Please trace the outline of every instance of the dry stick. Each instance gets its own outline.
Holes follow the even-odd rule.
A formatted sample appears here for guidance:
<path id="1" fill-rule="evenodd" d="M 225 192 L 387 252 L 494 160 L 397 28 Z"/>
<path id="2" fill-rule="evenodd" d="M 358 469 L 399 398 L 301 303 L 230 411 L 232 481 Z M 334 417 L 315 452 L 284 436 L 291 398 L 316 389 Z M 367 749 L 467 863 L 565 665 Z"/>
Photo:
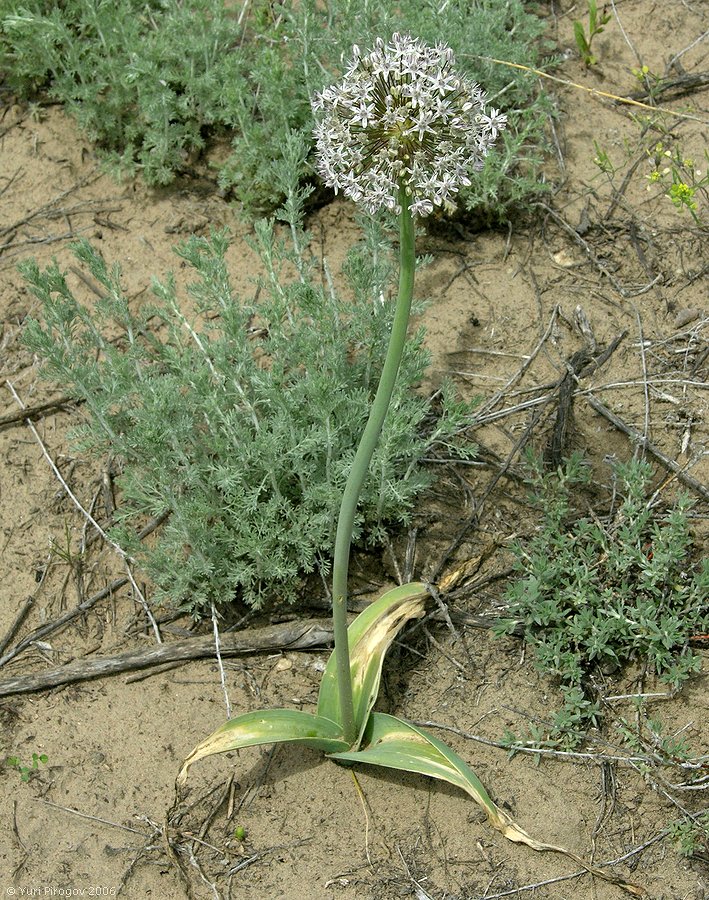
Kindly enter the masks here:
<path id="1" fill-rule="evenodd" d="M 62 396 L 62 397 L 30 407 L 26 406 L 19 412 L 10 414 L 0 417 L 0 429 L 17 424 L 24 423 L 25 419 L 32 419 L 50 410 L 55 410 L 70 404 L 75 404 L 77 401 L 72 396 Z"/>
<path id="2" fill-rule="evenodd" d="M 124 871 L 116 888 L 115 896 L 119 896 L 141 860 L 149 850 L 154 849 L 153 845 L 157 837 L 162 838 L 162 831 L 159 827 L 150 835 L 145 838 L 142 846 L 137 849 L 133 858 Z"/>
<path id="3" fill-rule="evenodd" d="M 586 874 L 588 870 L 579 870 L 575 872 L 518 887 L 512 888 L 505 891 L 494 894 L 488 894 L 487 892 L 482 896 L 481 900 L 497 900 L 501 898 L 515 895 L 516 896 L 523 891 L 535 890 L 538 888 L 574 879 Z M 487 886 L 489 887 L 492 882 Z"/>
<path id="4" fill-rule="evenodd" d="M 40 238 L 23 240 L 18 242 L 13 240 L 0 246 L 0 254 L 2 254 L 2 259 L 0 263 L 4 269 L 8 261 L 21 254 L 21 248 L 28 246 L 35 246 L 41 244 L 45 245 L 70 239 L 74 239 L 79 235 L 90 230 L 94 226 L 86 226 L 82 228 Z M 3 251 L 11 246 L 13 252 L 3 253 Z"/>
<path id="5" fill-rule="evenodd" d="M 11 224 L 0 228 L 0 237 L 18 229 L 23 225 L 27 224 L 35 218 L 45 213 L 48 215 L 53 214 L 58 215 L 59 211 L 56 206 L 57 203 L 74 191 L 80 188 L 88 186 L 101 177 L 101 173 L 92 174 L 85 177 L 75 184 L 55 196 L 52 200 Z M 81 201 L 69 210 L 74 213 L 77 207 L 87 206 L 88 207 L 105 202 L 98 200 L 91 200 L 87 201 Z"/>
<path id="6" fill-rule="evenodd" d="M 559 398 L 557 413 L 553 430 L 547 449 L 547 455 L 551 466 L 555 468 L 561 464 L 564 453 L 576 386 L 581 378 L 587 377 L 601 368 L 617 348 L 628 332 L 624 331 L 614 337 L 610 343 L 603 351 L 592 353 L 591 345 L 573 354 L 566 362 L 567 371 L 559 384 L 558 392 Z M 596 342 L 590 333 L 585 340 Z"/>
<path id="7" fill-rule="evenodd" d="M 526 885 L 492 895 L 486 894 L 483 900 L 496 900 L 500 898 L 515 895 L 524 891 L 534 890 L 538 887 L 582 876 L 588 874 L 588 870 L 579 870 L 579 871 L 563 876 L 536 883 Z M 668 836 L 669 830 L 665 829 L 652 838 L 645 842 L 635 847 L 623 855 L 612 860 L 606 861 L 596 864 L 596 868 L 606 868 L 614 866 L 642 852 L 650 846 L 664 839 Z"/>
<path id="8" fill-rule="evenodd" d="M 560 227 L 567 232 L 584 251 L 589 259 L 603 276 L 607 278 L 610 283 L 616 291 L 621 297 L 626 298 L 633 293 L 623 288 L 617 280 L 608 270 L 598 258 L 591 247 L 565 219 L 549 206 L 542 202 L 535 204 L 547 213 Z"/>
<path id="9" fill-rule="evenodd" d="M 591 407 L 610 422 L 620 431 L 627 435 L 631 440 L 652 456 L 666 468 L 675 474 L 678 480 L 687 487 L 697 493 L 704 499 L 709 501 L 709 489 L 698 481 L 687 474 L 683 467 L 663 454 L 659 449 L 640 433 L 624 422 L 615 414 L 589 393 L 583 395 Z"/>
<path id="10" fill-rule="evenodd" d="M 111 539 L 93 517 L 83 506 L 64 479 L 46 447 L 36 428 L 30 419 L 26 417 L 25 422 L 38 443 L 44 456 L 67 494 L 77 508 L 108 544 L 112 546 L 124 562 L 127 574 L 135 595 L 139 600 L 151 624 L 158 644 L 163 643 L 158 626 L 146 600 L 133 575 L 131 568 L 132 559 L 115 541 Z M 25 406 L 10 381 L 6 380 L 6 384 L 20 408 L 24 410 Z"/>
<path id="11" fill-rule="evenodd" d="M 563 761 L 576 762 L 580 760 L 599 762 L 607 761 L 612 762 L 651 764 L 651 760 L 645 756 L 632 757 L 599 753 L 588 751 L 562 751 L 550 748 L 542 748 L 535 746 L 516 745 L 512 747 L 504 742 L 485 738 L 443 723 L 426 720 L 414 720 L 412 724 L 422 728 L 433 728 L 452 733 L 469 740 L 488 746 L 518 753 L 536 756 L 548 756 Z"/>
<path id="12" fill-rule="evenodd" d="M 183 845 L 189 858 L 190 864 L 197 872 L 200 878 L 211 890 L 215 900 L 223 900 L 223 898 L 216 887 L 216 883 L 209 881 L 202 868 L 194 852 L 194 839 L 192 844 L 185 844 Z"/>
<path id="13" fill-rule="evenodd" d="M 585 347 L 572 355 L 566 362 L 567 371 L 560 381 L 558 388 L 558 398 L 557 409 L 553 427 L 546 449 L 545 455 L 550 467 L 554 469 L 561 465 L 566 449 L 567 438 L 572 414 L 574 391 L 576 384 L 575 379 L 590 360 L 589 348 Z"/>
<path id="14" fill-rule="evenodd" d="M 408 537 L 404 563 L 404 583 L 408 583 L 413 580 L 416 552 L 416 546 L 417 528 L 411 528 L 408 533 Z"/>
<path id="15" fill-rule="evenodd" d="M 467 675 L 467 671 L 464 665 L 459 662 L 455 657 L 448 653 L 446 649 L 433 637 L 426 625 L 422 623 L 421 629 L 429 642 L 438 652 L 442 656 L 446 659 L 464 675 Z"/>
<path id="16" fill-rule="evenodd" d="M 683 69 L 677 65 L 678 61 L 688 52 L 704 40 L 709 34 L 709 29 L 708 29 L 696 38 L 695 38 L 687 45 L 675 54 L 668 62 L 665 71 L 665 75 L 668 75 L 673 68 L 677 71 L 683 73 Z"/>
<path id="17" fill-rule="evenodd" d="M 626 32 L 623 26 L 615 4 L 615 0 L 610 0 L 611 6 L 619 29 L 626 43 L 636 58 L 639 67 L 643 67 L 643 60 L 635 46 Z"/>
<path id="18" fill-rule="evenodd" d="M 270 853 L 299 847 L 310 842 L 309 841 L 313 839 L 309 837 L 283 845 L 276 845 L 257 852 L 241 861 L 236 865 L 228 870 L 227 874 L 231 876 L 247 868 L 262 859 Z"/>
<path id="19" fill-rule="evenodd" d="M 17 800 L 13 800 L 13 814 L 12 831 L 19 853 L 19 858 L 12 873 L 12 877 L 16 878 L 18 874 L 22 871 L 29 856 L 29 852 L 21 839 L 17 823 Z"/>
<path id="20" fill-rule="evenodd" d="M 0 697 L 43 690 L 81 681 L 149 668 L 151 672 L 141 676 L 130 676 L 125 683 L 132 683 L 150 675 L 157 674 L 196 659 L 211 658 L 214 654 L 214 638 L 210 635 L 160 645 L 145 651 L 131 651 L 120 655 L 87 661 L 81 660 L 35 675 L 24 676 L 0 682 Z M 222 657 L 272 650 L 306 650 L 329 646 L 332 641 L 331 619 L 305 620 L 222 635 L 220 639 L 220 653 Z M 121 578 L 59 619 L 33 632 L 0 661 L 1 666 L 31 644 L 83 612 L 96 602 L 128 582 L 128 578 Z M 449 611 L 451 621 L 467 627 L 489 629 L 499 620 L 495 617 Z M 428 618 L 435 620 L 443 620 L 439 610 Z M 523 637 L 521 624 L 511 633 Z"/>
<path id="21" fill-rule="evenodd" d="M 226 708 L 226 715 L 227 719 L 231 719 L 232 710 L 226 680 L 226 675 L 222 660 L 221 649 L 221 644 L 218 625 L 216 606 L 212 600 L 211 607 L 211 616 L 216 658 L 220 675 L 220 681 L 225 700 Z"/>
<path id="22" fill-rule="evenodd" d="M 133 684 L 178 668 L 190 661 L 188 659 L 156 666 L 148 671 L 140 672 L 125 679 L 125 684 Z"/>
<path id="23" fill-rule="evenodd" d="M 193 900 L 194 893 L 188 871 L 179 854 L 179 843 L 171 841 L 169 825 L 169 809 L 166 813 L 162 828 L 163 845 L 165 849 L 167 857 L 173 864 L 178 874 L 187 894 L 188 900 Z"/>
<path id="24" fill-rule="evenodd" d="M 641 317 L 636 305 L 632 304 L 636 319 L 639 336 L 639 344 L 643 376 L 644 416 L 643 439 L 644 443 L 648 442 L 649 429 L 650 425 L 650 402 L 647 365 L 645 347 L 644 335 Z"/>
<path id="25" fill-rule="evenodd" d="M 26 599 L 5 637 L 0 642 L 0 656 L 2 655 L 18 631 L 34 603 L 34 598 L 29 595 Z"/>
<path id="26" fill-rule="evenodd" d="M 553 394 L 543 394 L 530 400 L 522 402 L 511 407 L 507 407 L 501 410 L 483 415 L 476 415 L 474 422 L 476 426 L 486 425 L 499 420 L 549 402 L 553 398 Z M 529 390 L 535 390 L 556 389 L 558 386 L 558 381 L 549 385 L 536 386 Z"/>
<path id="27" fill-rule="evenodd" d="M 434 582 L 438 579 L 447 561 L 456 550 L 479 519 L 480 513 L 484 504 L 501 478 L 505 475 L 519 451 L 523 448 L 546 407 L 555 396 L 553 392 L 533 401 L 541 408 L 535 409 L 525 430 L 513 447 L 507 458 L 487 484 L 467 521 L 453 542 L 445 552 L 431 577 Z M 572 377 L 578 378 L 574 366 L 577 361 L 579 367 L 585 365 L 581 374 L 590 374 L 606 362 L 625 335 L 625 331 L 614 338 L 604 351 L 589 361 L 587 355 L 575 354 L 567 365 L 570 369 L 553 386 L 555 390 L 560 389 L 566 380 L 570 370 Z M 550 333 L 558 311 L 556 306 L 549 325 L 544 335 L 527 362 L 531 362 Z M 516 376 L 508 382 L 508 386 L 518 380 Z M 518 372 L 519 378 L 524 369 L 524 365 Z"/>
<path id="28" fill-rule="evenodd" d="M 22 170 L 23 169 L 19 168 L 13 173 L 13 175 L 7 178 L 6 183 L 0 190 L 0 197 L 11 187 L 15 180 Z M 5 136 L 3 135 L 7 132 L 7 128 L 0 136 Z"/>
<path id="29" fill-rule="evenodd" d="M 87 611 L 96 603 L 128 583 L 129 579 L 124 576 L 113 581 L 104 588 L 58 618 L 36 629 L 24 638 L 4 656 L 0 660 L 0 668 L 13 659 L 34 642 L 40 640 L 56 631 L 66 624 Z"/>
<path id="30" fill-rule="evenodd" d="M 424 728 L 434 728 L 449 732 L 484 745 L 518 753 L 541 757 L 546 756 L 562 762 L 577 762 L 581 760 L 600 764 L 620 763 L 640 772 L 642 767 L 651 767 L 655 770 L 652 776 L 653 783 L 661 781 L 670 788 L 676 790 L 705 790 L 705 778 L 701 777 L 690 785 L 683 784 L 675 785 L 656 773 L 657 767 L 667 764 L 667 760 L 661 758 L 649 751 L 644 756 L 630 756 L 610 753 L 590 751 L 563 751 L 550 748 L 541 748 L 536 746 L 516 745 L 512 747 L 506 743 L 482 737 L 445 724 L 432 721 L 413 721 L 414 725 Z M 678 761 L 683 770 L 695 771 L 708 768 L 703 757 L 692 763 Z M 675 798 L 669 797 L 672 802 L 676 804 Z"/>
<path id="31" fill-rule="evenodd" d="M 136 834 L 142 837 L 146 836 L 144 831 L 95 816 L 81 812 L 75 809 L 51 802 L 43 798 L 34 798 L 34 802 L 45 805 L 90 821 L 98 822 L 114 828 Z"/>
<path id="32" fill-rule="evenodd" d="M 204 839 L 208 832 L 217 814 L 221 808 L 228 799 L 231 794 L 235 779 L 234 773 L 232 773 L 225 783 L 223 788 L 217 800 L 212 805 L 207 815 L 201 825 L 198 834 L 199 839 Z"/>
<path id="33" fill-rule="evenodd" d="M 61 685 L 132 671 L 168 662 L 209 658 L 214 656 L 214 639 L 212 634 L 189 639 L 156 645 L 147 650 L 131 651 L 109 657 L 87 660 L 79 660 L 33 675 L 20 676 L 0 682 L 0 697 L 43 690 Z M 318 648 L 328 645 L 332 642 L 332 627 L 329 619 L 311 619 L 303 621 L 293 622 L 241 631 L 235 634 L 227 632 L 221 636 L 221 657 L 231 656 L 267 650 L 300 650 Z"/>
<path id="34" fill-rule="evenodd" d="M 67 268 L 80 280 L 101 300 L 106 299 L 106 293 L 96 282 L 80 269 L 75 266 L 71 265 Z"/>
<path id="35" fill-rule="evenodd" d="M 429 594 L 435 601 L 438 607 L 440 614 L 447 626 L 454 639 L 460 639 L 470 661 L 472 662 L 471 654 L 464 637 L 460 634 L 454 626 L 447 608 L 435 586 L 427 583 L 426 587 Z"/>
<path id="36" fill-rule="evenodd" d="M 666 113 L 687 120 L 700 122 L 702 124 L 709 124 L 706 120 L 688 113 L 678 113 L 677 111 L 649 105 L 629 97 L 622 97 L 551 75 L 547 72 L 508 61 L 485 56 L 479 56 L 471 54 L 461 54 L 465 55 L 518 69 L 569 87 L 581 90 L 601 99 L 608 99 L 617 103 L 629 105 L 645 109 L 655 113 Z"/>
<path id="37" fill-rule="evenodd" d="M 603 832 L 612 818 L 615 811 L 617 799 L 617 782 L 615 768 L 609 761 L 603 761 L 600 765 L 600 795 L 601 807 L 597 815 L 591 834 L 591 860 L 595 862 L 598 836 Z"/>
<path id="38" fill-rule="evenodd" d="M 35 641 L 39 640 L 56 631 L 75 618 L 85 613 L 98 602 L 118 590 L 130 581 L 126 575 L 116 579 L 84 601 L 58 618 L 39 627 L 26 637 L 10 651 L 0 659 L 0 667 L 6 664 Z M 167 518 L 168 512 L 164 513 L 150 520 L 138 534 L 140 540 L 145 538 Z"/>
<path id="39" fill-rule="evenodd" d="M 489 421 L 486 416 L 499 402 L 511 387 L 520 381 L 552 333 L 554 327 L 559 313 L 559 306 L 557 305 L 553 310 L 547 328 L 540 338 L 537 344 L 530 354 L 526 358 L 522 365 L 518 370 L 507 382 L 501 390 L 495 393 L 491 399 L 484 404 L 475 419 L 476 423 L 483 421 Z"/>
<path id="40" fill-rule="evenodd" d="M 437 580 L 451 556 L 461 545 L 471 530 L 477 523 L 484 504 L 496 486 L 498 482 L 506 473 L 516 456 L 529 439 L 545 408 L 552 398 L 550 395 L 540 409 L 535 409 L 526 428 L 515 444 L 502 465 L 494 474 L 483 491 L 467 521 L 463 526 L 454 540 L 445 551 L 432 575 L 430 580 L 434 582 Z"/>
<path id="41" fill-rule="evenodd" d="M 611 218 L 623 198 L 635 172 L 640 165 L 647 160 L 647 155 L 644 153 L 636 159 L 625 174 L 620 186 L 617 190 L 614 190 L 612 199 L 608 209 L 602 218 L 602 222 L 608 222 Z"/>

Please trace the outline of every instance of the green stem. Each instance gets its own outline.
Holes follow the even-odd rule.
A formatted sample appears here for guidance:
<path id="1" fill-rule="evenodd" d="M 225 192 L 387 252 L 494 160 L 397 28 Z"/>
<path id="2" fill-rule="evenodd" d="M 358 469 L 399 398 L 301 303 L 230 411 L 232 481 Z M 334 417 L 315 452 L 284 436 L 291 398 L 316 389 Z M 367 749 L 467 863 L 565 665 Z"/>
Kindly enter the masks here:
<path id="1" fill-rule="evenodd" d="M 411 200 L 402 186 L 399 193 L 400 212 L 400 270 L 399 291 L 389 344 L 378 387 L 362 437 L 351 468 L 342 498 L 335 542 L 333 572 L 333 619 L 338 689 L 344 739 L 352 744 L 358 737 L 354 714 L 347 627 L 347 592 L 350 549 L 358 499 L 388 411 L 405 345 L 413 292 L 415 268 L 415 248 L 413 219 L 408 206 Z"/>

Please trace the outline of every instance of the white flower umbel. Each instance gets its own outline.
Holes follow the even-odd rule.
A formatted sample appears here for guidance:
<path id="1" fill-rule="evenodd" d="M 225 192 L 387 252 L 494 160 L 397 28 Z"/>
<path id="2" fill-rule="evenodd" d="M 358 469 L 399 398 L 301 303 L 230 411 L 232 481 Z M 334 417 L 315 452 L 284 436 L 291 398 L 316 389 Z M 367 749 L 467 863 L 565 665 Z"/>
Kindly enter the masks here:
<path id="1" fill-rule="evenodd" d="M 441 43 L 433 48 L 414 38 L 396 33 L 388 44 L 379 39 L 372 51 L 363 57 L 357 45 L 343 81 L 316 94 L 311 104 L 318 119 L 315 131 L 318 155 L 318 170 L 324 181 L 373 213 L 383 207 L 400 213 L 400 187 L 409 195 L 411 214 L 425 216 L 438 206 L 451 210 L 460 187 L 471 185 L 470 175 L 482 168 L 483 161 L 507 120 L 496 108 L 485 111 L 485 94 L 478 85 L 454 72 L 454 57 L 451 49 Z"/>

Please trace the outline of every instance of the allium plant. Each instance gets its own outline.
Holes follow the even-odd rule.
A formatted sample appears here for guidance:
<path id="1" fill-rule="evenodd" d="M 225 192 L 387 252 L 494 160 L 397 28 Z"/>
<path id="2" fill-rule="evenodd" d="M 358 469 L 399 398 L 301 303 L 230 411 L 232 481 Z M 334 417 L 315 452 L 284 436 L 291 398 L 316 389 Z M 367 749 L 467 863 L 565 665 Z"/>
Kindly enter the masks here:
<path id="1" fill-rule="evenodd" d="M 413 292 L 415 269 L 414 220 L 439 206 L 450 207 L 459 188 L 469 183 L 506 121 L 495 109 L 486 114 L 483 90 L 455 74 L 451 49 L 441 45 L 432 48 L 408 36 L 394 34 L 390 43 L 378 41 L 373 51 L 363 57 L 356 46 L 344 80 L 314 97 L 319 170 L 326 182 L 373 213 L 384 207 L 400 216 L 400 271 L 399 290 L 389 344 L 378 388 L 342 497 L 334 553 L 332 594 L 335 647 L 323 674 L 316 714 L 294 709 L 257 710 L 230 719 L 191 752 L 178 775 L 178 787 L 185 783 L 190 765 L 210 755 L 268 743 L 293 742 L 324 751 L 329 758 L 348 763 L 367 763 L 430 776 L 462 788 L 484 809 L 491 824 L 512 841 L 524 843 L 536 850 L 563 852 L 600 877 L 620 884 L 639 896 L 642 890 L 592 867 L 568 850 L 534 840 L 495 804 L 470 767 L 444 743 L 410 723 L 372 710 L 377 698 L 385 653 L 406 622 L 423 616 L 429 586 L 417 581 L 386 592 L 347 626 L 347 582 L 352 533 L 358 499 L 390 404 L 405 343 Z"/>

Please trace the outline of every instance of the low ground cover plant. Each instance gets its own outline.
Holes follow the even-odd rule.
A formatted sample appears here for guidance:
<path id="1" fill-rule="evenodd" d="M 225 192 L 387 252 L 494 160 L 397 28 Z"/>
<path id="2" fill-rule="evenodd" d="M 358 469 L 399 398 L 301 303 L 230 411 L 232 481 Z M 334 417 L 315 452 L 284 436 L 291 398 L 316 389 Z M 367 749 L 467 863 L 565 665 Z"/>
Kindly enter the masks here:
<path id="1" fill-rule="evenodd" d="M 504 634 L 521 621 L 527 642 L 533 647 L 539 669 L 559 680 L 564 704 L 548 726 L 536 726 L 530 737 L 534 745 L 574 747 L 582 740 L 588 728 L 601 722 L 601 704 L 589 677 L 598 670 L 612 671 L 633 661 L 676 691 L 700 668 L 700 657 L 690 649 L 689 638 L 709 632 L 709 559 L 694 564 L 689 514 L 692 503 L 683 495 L 665 512 L 648 503 L 651 467 L 640 459 L 615 466 L 616 491 L 607 518 L 574 515 L 573 492 L 590 481 L 589 469 L 576 454 L 556 473 L 545 472 L 539 460 L 529 457 L 534 498 L 543 515 L 543 523 L 531 540 L 514 547 L 519 577 L 506 596 L 510 618 L 496 629 Z M 505 737 L 511 748 L 525 742 L 510 732 Z"/>
<path id="2" fill-rule="evenodd" d="M 706 210 L 709 199 L 709 174 L 706 169 L 709 162 L 709 151 L 705 150 L 701 161 L 686 155 L 681 134 L 667 122 L 667 115 L 663 112 L 655 114 L 630 117 L 638 124 L 639 130 L 636 141 L 626 141 L 622 163 L 614 163 L 609 152 L 594 141 L 595 156 L 594 163 L 605 178 L 612 190 L 617 192 L 623 167 L 631 167 L 623 175 L 623 179 L 628 179 L 633 170 L 638 167 L 638 157 L 647 160 L 646 187 L 649 192 L 658 191 L 665 195 L 680 212 L 688 212 L 696 224 L 703 227 L 706 220 Z"/>
<path id="3" fill-rule="evenodd" d="M 33 774 L 39 770 L 40 763 L 46 765 L 49 759 L 48 755 L 43 753 L 39 754 L 33 751 L 31 764 L 23 764 L 22 759 L 17 756 L 8 756 L 5 761 L 7 766 L 16 770 L 20 776 L 22 782 L 28 782 Z"/>
<path id="4" fill-rule="evenodd" d="M 179 173 L 192 170 L 201 151 L 216 137 L 232 143 L 232 152 L 218 166 L 219 183 L 252 211 L 271 211 L 283 201 L 270 175 L 269 162 L 282 158 L 286 132 L 297 129 L 311 141 L 310 95 L 330 82 L 353 43 L 367 44 L 398 29 L 418 34 L 429 42 L 446 41 L 457 52 L 463 72 L 486 85 L 490 97 L 508 111 L 509 127 L 487 159 L 481 176 L 461 191 L 461 205 L 491 218 L 505 218 L 513 206 L 526 205 L 544 187 L 539 177 L 548 107 L 534 80 L 519 69 L 490 62 L 481 55 L 530 66 L 543 65 L 540 41 L 545 25 L 518 0 L 450 0 L 410 0 L 406 3 L 341 0 L 272 3 L 265 0 L 230 5 L 221 0 L 68 0 L 60 4 L 46 0 L 1 0 L 0 5 L 0 73 L 20 96 L 31 99 L 46 96 L 65 105 L 117 173 L 141 173 L 149 184 L 168 184 Z M 310 176 L 305 162 L 300 177 Z"/>

